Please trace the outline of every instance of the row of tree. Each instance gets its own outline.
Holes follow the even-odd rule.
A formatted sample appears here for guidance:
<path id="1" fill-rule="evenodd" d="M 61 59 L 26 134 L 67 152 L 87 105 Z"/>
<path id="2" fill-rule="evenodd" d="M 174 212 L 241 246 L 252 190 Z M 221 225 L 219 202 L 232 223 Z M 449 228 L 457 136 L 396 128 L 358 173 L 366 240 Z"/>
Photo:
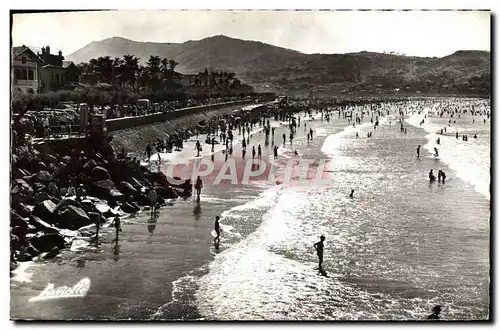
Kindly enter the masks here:
<path id="1" fill-rule="evenodd" d="M 191 89 L 186 87 L 193 87 L 199 91 L 201 88 L 213 90 L 215 92 L 228 92 L 240 89 L 248 91 L 250 86 L 245 86 L 235 77 L 235 73 L 223 71 L 215 71 L 206 69 L 194 77 L 191 74 L 187 82 L 181 83 L 183 75 L 175 71 L 179 63 L 172 59 L 162 58 L 158 56 L 151 56 L 144 65 L 140 65 L 140 59 L 133 55 L 124 55 L 123 58 L 113 58 L 106 56 L 95 58 L 77 65 L 82 73 L 81 82 L 94 85 L 98 83 L 106 83 L 112 85 L 117 85 L 134 93 L 145 94 L 160 94 L 164 92 L 184 92 Z"/>

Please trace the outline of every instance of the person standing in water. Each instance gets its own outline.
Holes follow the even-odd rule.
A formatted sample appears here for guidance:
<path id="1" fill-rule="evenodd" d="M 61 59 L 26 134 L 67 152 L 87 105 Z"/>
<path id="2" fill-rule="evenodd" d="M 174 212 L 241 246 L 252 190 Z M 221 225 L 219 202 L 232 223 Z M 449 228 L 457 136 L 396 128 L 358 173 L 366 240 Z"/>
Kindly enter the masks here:
<path id="1" fill-rule="evenodd" d="M 115 219 L 112 221 L 111 226 L 114 226 L 116 231 L 116 241 L 118 241 L 119 237 L 119 232 L 121 232 L 122 231 L 121 226 L 121 221 L 118 215 L 116 215 Z"/>
<path id="2" fill-rule="evenodd" d="M 313 141 L 313 131 L 311 127 L 309 131 L 311 142 Z"/>
<path id="3" fill-rule="evenodd" d="M 274 146 L 273 152 L 275 160 L 277 157 L 278 159 L 278 147 L 276 146 Z"/>
<path id="4" fill-rule="evenodd" d="M 262 151 L 260 143 L 258 146 L 258 152 L 257 150 L 258 154 L 258 158 L 261 159 L 262 157 Z"/>
<path id="5" fill-rule="evenodd" d="M 203 183 L 199 175 L 196 180 L 196 182 L 194 186 L 197 194 L 197 202 L 201 201 L 200 200 L 201 189 L 203 188 Z"/>
<path id="6" fill-rule="evenodd" d="M 197 150 L 197 156 L 195 157 L 199 157 L 200 156 L 201 146 L 199 140 L 197 140 L 195 147 L 196 152 Z"/>
<path id="7" fill-rule="evenodd" d="M 320 237 L 320 241 L 316 243 L 313 245 L 317 253 L 319 261 L 319 270 L 321 270 L 323 269 L 322 265 L 323 261 L 323 253 L 325 237 L 326 236 L 322 235 Z"/>
<path id="8" fill-rule="evenodd" d="M 354 193 L 354 189 L 351 189 L 351 193 L 349 195 L 350 198 L 353 198 Z"/>
<path id="9" fill-rule="evenodd" d="M 220 242 L 220 234 L 221 230 L 219 222 L 220 218 L 219 216 L 216 216 L 215 225 L 214 223 L 214 228 L 216 233 L 216 237 L 214 239 L 214 243 L 218 249 L 218 247 Z"/>
<path id="10" fill-rule="evenodd" d="M 282 136 L 283 140 L 283 145 L 287 144 L 286 143 L 286 135 L 284 132 Z"/>
<path id="11" fill-rule="evenodd" d="M 418 144 L 417 151 L 417 156 L 418 160 L 420 157 L 420 150 L 421 146 L 419 145 Z"/>
<path id="12" fill-rule="evenodd" d="M 254 159 L 256 154 L 255 146 L 252 146 L 252 159 Z"/>
<path id="13" fill-rule="evenodd" d="M 102 219 L 102 215 L 100 213 L 96 218 L 95 224 L 96 228 L 96 236 L 95 234 L 96 240 L 97 240 L 99 236 L 97 235 L 99 235 L 99 231 L 101 226 Z"/>
<path id="14" fill-rule="evenodd" d="M 151 208 L 151 214 L 154 214 L 155 210 L 155 207 L 157 199 L 157 195 L 156 191 L 153 186 L 150 186 L 149 192 L 148 193 L 148 197 L 150 202 Z"/>

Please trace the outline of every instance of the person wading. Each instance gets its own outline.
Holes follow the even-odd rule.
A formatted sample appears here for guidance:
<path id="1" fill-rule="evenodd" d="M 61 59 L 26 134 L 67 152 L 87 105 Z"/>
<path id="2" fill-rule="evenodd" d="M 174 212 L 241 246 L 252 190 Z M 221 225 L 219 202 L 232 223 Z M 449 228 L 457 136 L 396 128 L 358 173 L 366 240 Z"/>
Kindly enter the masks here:
<path id="1" fill-rule="evenodd" d="M 219 246 L 220 240 L 220 236 L 221 228 L 219 223 L 220 217 L 218 216 L 216 216 L 215 225 L 214 223 L 214 228 L 216 233 L 216 237 L 214 239 L 214 243 L 216 246 L 217 249 Z"/>
<path id="2" fill-rule="evenodd" d="M 116 241 L 118 241 L 119 237 L 119 232 L 121 232 L 122 231 L 121 226 L 121 221 L 118 215 L 117 215 L 111 224 L 111 226 L 114 226 L 116 231 Z"/>
<path id="3" fill-rule="evenodd" d="M 325 237 L 326 236 L 322 235 L 320 237 L 320 241 L 314 244 L 314 247 L 317 253 L 319 261 L 319 269 L 320 271 L 323 270 L 322 264 L 323 262 L 323 253 Z"/>
<path id="4" fill-rule="evenodd" d="M 203 183 L 199 175 L 196 180 L 196 182 L 194 186 L 197 194 L 197 202 L 200 202 L 200 198 L 201 190 L 203 187 Z"/>

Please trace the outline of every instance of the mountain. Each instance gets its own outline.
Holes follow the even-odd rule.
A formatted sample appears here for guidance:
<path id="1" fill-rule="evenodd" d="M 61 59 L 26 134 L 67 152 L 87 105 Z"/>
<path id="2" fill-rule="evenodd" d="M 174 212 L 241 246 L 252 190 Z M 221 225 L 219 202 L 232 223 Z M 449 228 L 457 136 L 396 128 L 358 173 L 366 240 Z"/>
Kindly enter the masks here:
<path id="1" fill-rule="evenodd" d="M 341 54 L 308 54 L 259 42 L 236 39 L 219 35 L 200 40 L 177 43 L 138 42 L 119 37 L 115 37 L 92 42 L 81 49 L 67 56 L 66 59 L 78 63 L 101 56 L 120 57 L 126 54 L 131 54 L 141 58 L 143 65 L 151 55 L 175 60 L 179 63 L 177 70 L 185 74 L 201 72 L 207 67 L 219 70 L 233 71 L 243 81 L 251 84 L 258 90 L 268 90 L 280 92 L 333 93 L 372 93 L 398 90 L 403 91 L 429 93 L 468 93 L 489 95 L 490 86 L 490 51 L 458 51 L 451 55 L 440 58 L 428 58 L 369 52 Z"/>

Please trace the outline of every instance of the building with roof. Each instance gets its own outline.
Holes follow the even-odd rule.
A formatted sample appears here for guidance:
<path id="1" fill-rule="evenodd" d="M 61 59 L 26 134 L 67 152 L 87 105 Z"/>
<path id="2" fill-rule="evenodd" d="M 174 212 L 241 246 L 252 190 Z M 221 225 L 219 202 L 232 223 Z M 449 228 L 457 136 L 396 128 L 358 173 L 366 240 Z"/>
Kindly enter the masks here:
<path id="1" fill-rule="evenodd" d="M 11 73 L 12 83 L 12 91 L 19 93 L 28 93 L 35 94 L 40 92 L 41 84 L 41 70 L 43 67 L 43 61 L 29 48 L 24 45 L 20 47 L 13 47 L 12 54 L 12 69 Z"/>
<path id="2" fill-rule="evenodd" d="M 12 91 L 16 92 L 33 93 L 39 93 L 64 89 L 72 89 L 77 85 L 81 72 L 72 61 L 65 61 L 61 51 L 57 54 L 50 54 L 50 46 L 42 47 L 41 53 L 34 53 L 30 48 L 23 45 L 22 47 L 13 47 L 13 63 L 12 67 L 13 77 Z"/>

